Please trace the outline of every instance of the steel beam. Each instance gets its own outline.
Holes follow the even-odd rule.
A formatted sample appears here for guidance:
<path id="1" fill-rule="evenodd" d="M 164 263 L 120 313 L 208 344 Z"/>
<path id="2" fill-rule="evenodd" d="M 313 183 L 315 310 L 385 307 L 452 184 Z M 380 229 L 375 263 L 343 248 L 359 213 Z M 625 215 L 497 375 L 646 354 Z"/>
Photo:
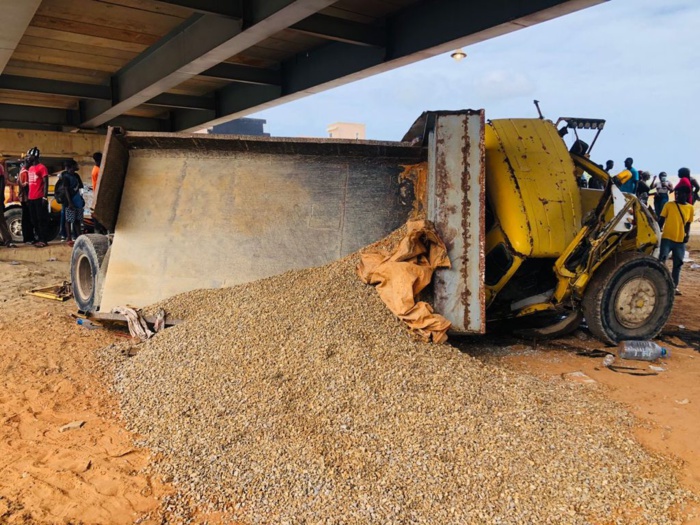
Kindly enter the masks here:
<path id="1" fill-rule="evenodd" d="M 246 12 L 243 21 L 212 15 L 195 15 L 179 28 L 113 76 L 113 104 L 106 110 L 86 100 L 86 116 L 81 127 L 97 127 L 178 85 L 328 6 L 335 0 L 251 0 L 245 4 Z"/>
<path id="2" fill-rule="evenodd" d="M 435 0 L 416 4 L 386 19 L 387 39 L 385 48 L 351 45 L 344 42 L 331 42 L 312 51 L 301 53 L 282 64 L 283 83 L 279 98 L 273 92 L 260 90 L 255 95 L 249 92 L 242 98 L 237 90 L 228 87 L 218 90 L 216 119 L 204 120 L 210 113 L 176 110 L 173 116 L 175 131 L 193 131 L 245 116 L 283 103 L 377 74 L 461 47 L 479 42 L 607 1 L 603 0 L 530 0 L 526 2 L 493 1 L 483 2 L 460 0 Z M 246 100 L 257 104 L 241 110 Z M 223 112 L 224 108 L 233 109 L 230 113 Z"/>
<path id="3" fill-rule="evenodd" d="M 0 104 L 0 127 L 24 129 L 55 130 L 77 129 L 80 121 L 80 112 L 75 110 L 7 104 Z M 117 125 L 126 127 L 133 130 L 150 131 L 171 131 L 170 119 L 156 119 L 125 116 L 112 120 L 109 125 Z"/>
<path id="4" fill-rule="evenodd" d="M 4 121 L 11 122 L 50 126 L 69 126 L 78 124 L 78 112 L 75 110 L 68 110 L 56 108 L 39 107 L 7 104 L 0 104 L 0 121 Z"/>
<path id="5" fill-rule="evenodd" d="M 164 93 L 148 101 L 147 104 L 153 106 L 159 106 L 167 108 L 173 108 L 188 109 L 200 111 L 207 110 L 215 110 L 215 99 L 212 97 L 203 97 Z"/>
<path id="6" fill-rule="evenodd" d="M 86 99 L 102 101 L 102 106 L 106 109 L 111 105 L 104 103 L 111 101 L 112 97 L 110 86 L 87 84 L 11 75 L 0 75 L 0 88 L 19 92 L 32 93 L 44 93 Z M 214 109 L 214 97 L 200 97 L 165 93 L 146 102 L 150 105 L 174 108 L 199 110 Z"/>
<path id="7" fill-rule="evenodd" d="M 384 29 L 380 27 L 356 22 L 320 14 L 315 14 L 291 26 L 290 29 L 329 40 L 344 42 L 357 45 L 383 47 L 386 43 L 386 37 Z"/>
<path id="8" fill-rule="evenodd" d="M 0 89 L 4 89 L 22 92 L 33 93 L 41 93 L 68 96 L 86 99 L 107 100 L 111 100 L 111 90 L 109 86 L 88 84 L 20 76 L 4 74 L 0 76 Z"/>
<path id="9" fill-rule="evenodd" d="M 282 81 L 282 76 L 280 70 L 265 69 L 228 63 L 224 62 L 202 72 L 200 76 L 235 82 L 268 85 L 281 85 Z"/>
<path id="10" fill-rule="evenodd" d="M 41 2 L 41 0 L 0 0 L 0 13 L 2 13 L 2 25 L 0 28 L 0 75 L 3 71 L 24 34 Z"/>

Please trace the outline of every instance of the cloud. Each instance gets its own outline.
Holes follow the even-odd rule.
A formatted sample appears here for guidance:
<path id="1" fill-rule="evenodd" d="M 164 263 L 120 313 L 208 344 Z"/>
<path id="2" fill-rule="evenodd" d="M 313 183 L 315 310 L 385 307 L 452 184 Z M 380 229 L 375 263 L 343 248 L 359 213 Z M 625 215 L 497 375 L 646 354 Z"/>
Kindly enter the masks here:
<path id="1" fill-rule="evenodd" d="M 525 73 L 502 70 L 494 70 L 486 73 L 474 82 L 474 87 L 476 94 L 486 101 L 508 100 L 508 99 L 526 96 L 531 96 L 535 90 L 534 84 L 530 80 Z"/>

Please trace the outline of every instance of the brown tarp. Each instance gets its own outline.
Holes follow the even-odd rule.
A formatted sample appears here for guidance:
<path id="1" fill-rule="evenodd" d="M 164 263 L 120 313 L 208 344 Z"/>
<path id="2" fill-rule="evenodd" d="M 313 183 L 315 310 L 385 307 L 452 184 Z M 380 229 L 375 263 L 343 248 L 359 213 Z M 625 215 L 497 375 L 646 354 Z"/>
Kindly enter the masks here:
<path id="1" fill-rule="evenodd" d="M 447 250 L 431 223 L 425 219 L 407 222 L 407 233 L 392 254 L 380 249 L 361 254 L 361 260 L 356 272 L 366 284 L 374 284 L 381 298 L 391 311 L 406 323 L 422 340 L 443 343 L 448 339 L 446 333 L 450 326 L 450 322 L 439 314 L 434 313 L 432 307 L 427 303 L 422 301 L 416 302 L 415 297 L 430 283 L 434 269 L 450 267 Z"/>

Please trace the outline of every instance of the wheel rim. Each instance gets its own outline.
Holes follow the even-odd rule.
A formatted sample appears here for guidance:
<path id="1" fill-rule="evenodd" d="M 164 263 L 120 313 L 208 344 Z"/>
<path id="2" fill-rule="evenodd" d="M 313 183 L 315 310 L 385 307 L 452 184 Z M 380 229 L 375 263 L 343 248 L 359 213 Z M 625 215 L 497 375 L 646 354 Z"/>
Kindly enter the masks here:
<path id="1" fill-rule="evenodd" d="M 653 315 L 657 301 L 657 291 L 653 281 L 642 276 L 632 278 L 623 284 L 618 291 L 615 303 L 615 314 L 619 323 L 626 328 L 633 329 L 643 326 Z"/>
<path id="2" fill-rule="evenodd" d="M 76 290 L 82 300 L 88 301 L 93 291 L 93 281 L 92 268 L 89 259 L 85 255 L 81 255 L 78 261 L 77 260 Z"/>
<path id="3" fill-rule="evenodd" d="M 11 222 L 8 225 L 11 235 L 15 238 L 20 238 L 22 235 L 22 222 L 20 218 L 9 221 Z"/>

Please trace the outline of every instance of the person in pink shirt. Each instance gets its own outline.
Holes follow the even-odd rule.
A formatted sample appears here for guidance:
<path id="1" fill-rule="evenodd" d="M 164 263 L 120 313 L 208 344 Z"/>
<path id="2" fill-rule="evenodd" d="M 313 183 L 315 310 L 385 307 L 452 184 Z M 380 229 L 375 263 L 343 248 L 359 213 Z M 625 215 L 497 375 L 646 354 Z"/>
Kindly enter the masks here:
<path id="1" fill-rule="evenodd" d="M 46 199 L 48 192 L 49 174 L 47 168 L 39 162 L 40 152 L 37 147 L 33 147 L 27 153 L 26 159 L 28 168 L 28 205 L 32 220 L 38 239 L 34 246 L 39 247 L 45 247 L 48 243 L 48 203 Z"/>
<path id="2" fill-rule="evenodd" d="M 689 193 L 688 204 L 694 204 L 694 190 L 690 175 L 690 169 L 683 167 L 678 170 L 679 181 L 674 188 L 674 192 L 678 193 L 678 190 L 687 191 Z"/>

